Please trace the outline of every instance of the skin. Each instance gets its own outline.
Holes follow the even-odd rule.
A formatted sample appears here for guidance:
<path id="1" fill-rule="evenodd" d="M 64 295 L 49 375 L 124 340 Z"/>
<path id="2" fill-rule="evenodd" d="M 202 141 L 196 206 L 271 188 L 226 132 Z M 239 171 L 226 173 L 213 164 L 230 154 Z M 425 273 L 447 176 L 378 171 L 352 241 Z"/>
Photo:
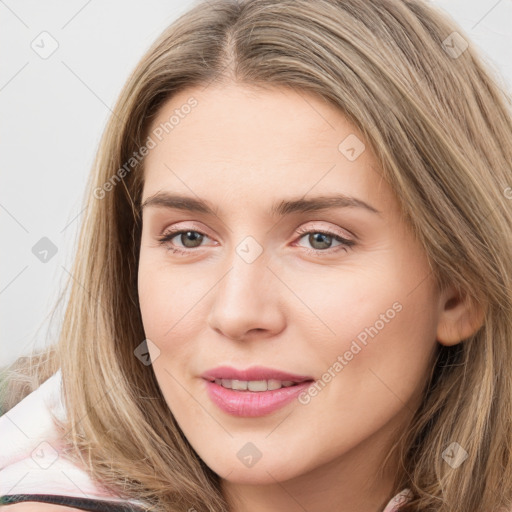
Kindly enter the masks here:
<path id="1" fill-rule="evenodd" d="M 337 147 L 349 134 L 365 139 L 342 113 L 316 96 L 281 87 L 264 90 L 237 84 L 185 89 L 165 103 L 154 119 L 151 130 L 163 123 L 192 96 L 199 102 L 146 156 L 142 203 L 164 191 L 205 199 L 215 207 L 216 216 L 153 205 L 144 206 L 138 282 L 141 312 L 156 377 L 169 407 L 193 448 L 211 469 L 222 477 L 222 489 L 236 512 L 325 510 L 379 512 L 390 498 L 394 466 L 383 468 L 382 461 L 417 407 L 437 343 L 454 344 L 475 329 L 476 312 L 450 289 L 437 290 L 424 250 L 401 219 L 396 196 L 383 178 L 369 146 L 352 162 Z M 352 341 L 398 302 L 402 308 L 306 406 L 296 401 L 264 417 L 239 419 L 224 412 L 209 400 L 201 373 L 222 364 L 242 368 L 260 365 L 321 379 L 323 374 L 350 348 Z M 280 217 L 270 215 L 271 204 L 286 199 L 335 194 L 354 196 L 375 208 L 379 214 L 360 207 L 335 208 Z M 254 238 L 264 251 L 250 264 L 235 249 L 248 235 Z M 296 231 L 300 227 L 310 232 L 329 231 L 356 242 L 346 249 L 334 238 L 324 244 Z M 198 231 L 206 236 L 194 243 L 180 235 L 163 244 L 157 240 L 171 228 Z M 245 467 L 236 454 L 249 441 L 263 454 L 253 467 Z M 184 254 L 173 253 L 172 247 L 188 251 Z"/>

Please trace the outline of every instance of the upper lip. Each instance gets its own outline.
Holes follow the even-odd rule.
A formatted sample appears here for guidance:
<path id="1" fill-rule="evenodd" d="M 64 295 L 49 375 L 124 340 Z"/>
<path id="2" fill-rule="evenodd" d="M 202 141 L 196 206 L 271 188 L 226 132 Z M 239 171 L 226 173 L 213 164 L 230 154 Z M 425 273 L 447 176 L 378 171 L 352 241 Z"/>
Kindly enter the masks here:
<path id="1" fill-rule="evenodd" d="M 227 379 L 247 381 L 275 380 L 282 381 L 290 381 L 296 383 L 300 383 L 306 381 L 310 381 L 314 380 L 312 377 L 293 374 L 280 370 L 259 366 L 255 366 L 245 369 L 238 369 L 227 366 L 220 366 L 206 371 L 200 376 L 204 379 L 212 381 L 216 379 Z"/>

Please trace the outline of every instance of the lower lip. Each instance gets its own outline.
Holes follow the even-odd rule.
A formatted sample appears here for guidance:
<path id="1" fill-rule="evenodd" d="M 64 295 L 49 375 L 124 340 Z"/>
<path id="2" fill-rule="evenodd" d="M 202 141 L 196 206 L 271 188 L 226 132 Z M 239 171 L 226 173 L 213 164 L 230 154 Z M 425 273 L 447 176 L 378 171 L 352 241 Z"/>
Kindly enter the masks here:
<path id="1" fill-rule="evenodd" d="M 210 399 L 223 411 L 234 416 L 245 417 L 255 417 L 267 415 L 279 409 L 294 400 L 298 395 L 312 384 L 312 381 L 303 382 L 293 386 L 280 388 L 281 389 L 260 392 L 244 391 L 237 391 L 229 389 L 210 381 L 205 381 Z"/>

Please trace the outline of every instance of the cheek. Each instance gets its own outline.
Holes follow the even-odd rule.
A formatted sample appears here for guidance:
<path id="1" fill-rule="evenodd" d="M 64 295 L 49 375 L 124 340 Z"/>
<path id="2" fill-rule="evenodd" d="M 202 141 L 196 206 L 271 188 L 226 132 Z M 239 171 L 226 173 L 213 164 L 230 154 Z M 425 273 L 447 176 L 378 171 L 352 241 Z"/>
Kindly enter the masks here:
<path id="1" fill-rule="evenodd" d="M 189 407 L 190 394 L 184 391 L 183 385 L 193 375 L 197 375 L 196 360 L 201 351 L 200 340 L 204 338 L 201 333 L 206 329 L 209 304 L 208 293 L 216 283 L 212 276 L 198 271 L 189 269 L 186 265 L 170 268 L 169 264 L 161 254 L 156 257 L 141 255 L 138 279 L 139 301 L 145 336 L 154 343 L 158 349 L 158 357 L 151 356 L 153 370 L 167 403 L 174 412 L 184 406 Z"/>
<path id="2" fill-rule="evenodd" d="M 156 342 L 161 343 L 168 339 L 172 339 L 178 331 L 182 330 L 191 317 L 190 313 L 199 303 L 205 292 L 205 284 L 202 280 L 191 278 L 186 271 L 178 267 L 171 271 L 161 257 L 157 259 L 141 254 L 138 276 L 138 290 L 140 307 L 145 333 L 148 338 L 154 337 Z"/>
<path id="3" fill-rule="evenodd" d="M 294 294 L 300 299 L 295 301 L 295 310 L 301 313 L 293 315 L 293 322 L 305 335 L 296 337 L 300 340 L 304 339 L 310 344 L 310 348 L 319 349 L 318 343 L 325 344 L 326 351 L 316 350 L 320 353 L 326 353 L 332 357 L 333 350 L 344 352 L 349 349 L 352 340 L 357 339 L 363 346 L 376 332 L 389 331 L 389 325 L 395 322 L 399 316 L 403 314 L 404 290 L 408 287 L 399 282 L 388 269 L 387 279 L 382 279 L 380 269 L 373 271 L 349 268 L 336 273 L 332 272 L 314 276 L 305 273 L 286 276 L 287 282 L 294 282 Z"/>
<path id="4" fill-rule="evenodd" d="M 168 406 L 178 418 L 187 413 L 191 398 L 183 387 L 184 379 L 182 373 L 187 367 L 186 362 L 190 361 L 195 349 L 192 340 L 197 339 L 197 322 L 192 321 L 196 313 L 195 308 L 204 292 L 197 282 L 195 287 L 193 281 L 186 277 L 185 273 L 178 270 L 171 272 L 162 261 L 150 261 L 141 254 L 138 279 L 139 301 L 145 335 L 159 349 L 151 354 L 152 368 Z"/>
<path id="5" fill-rule="evenodd" d="M 176 296 L 178 292 L 178 286 L 170 286 L 166 274 L 161 272 L 141 258 L 138 277 L 138 289 L 140 306 L 142 319 L 146 336 L 150 339 L 155 338 L 160 338 L 162 334 L 172 326 L 169 322 L 173 313 L 173 306 L 176 302 Z"/>
<path id="6" fill-rule="evenodd" d="M 326 340 L 317 347 L 322 356 L 318 361 L 318 366 L 323 368 L 318 389 L 318 398 L 304 396 L 305 403 L 311 398 L 317 401 L 317 411 L 334 410 L 329 404 L 343 403 L 343 407 L 335 414 L 341 422 L 357 417 L 360 424 L 371 428 L 379 422 L 378 418 L 388 418 L 398 413 L 406 405 L 412 410 L 418 405 L 417 401 L 426 382 L 436 347 L 436 316 L 429 294 L 417 297 L 393 292 L 369 301 L 359 303 L 359 308 L 354 308 L 354 303 L 346 302 L 346 309 L 338 311 L 338 317 L 332 316 L 332 324 L 337 335 L 333 343 Z"/>
<path id="7" fill-rule="evenodd" d="M 378 265 L 373 272 L 369 265 L 364 271 L 354 268 L 333 280 L 318 278 L 313 280 L 310 276 L 304 275 L 295 281 L 295 293 L 304 299 L 308 307 L 303 314 L 295 316 L 296 339 L 303 343 L 298 349 L 301 353 L 309 354 L 308 359 L 320 381 L 319 392 L 328 400 L 346 399 L 348 404 L 362 404 L 379 409 L 387 402 L 392 406 L 401 406 L 423 386 L 436 348 L 436 331 L 438 319 L 436 307 L 436 291 L 429 279 L 417 286 L 426 270 L 418 264 L 414 272 L 404 272 L 400 260 L 391 260 L 384 271 Z"/>

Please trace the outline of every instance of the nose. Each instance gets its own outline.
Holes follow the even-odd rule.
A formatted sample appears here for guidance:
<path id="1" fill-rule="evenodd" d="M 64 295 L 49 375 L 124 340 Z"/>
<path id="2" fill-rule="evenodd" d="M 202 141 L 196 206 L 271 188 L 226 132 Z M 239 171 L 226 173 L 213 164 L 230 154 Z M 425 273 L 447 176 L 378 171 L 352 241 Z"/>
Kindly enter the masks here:
<path id="1" fill-rule="evenodd" d="M 283 330 L 285 326 L 285 314 L 281 299 L 284 287 L 267 266 L 268 261 L 264 253 L 254 261 L 248 263 L 235 252 L 230 268 L 221 278 L 212 291 L 212 305 L 208 317 L 208 325 L 218 333 L 232 340 L 241 341 L 256 337 L 273 337 Z"/>

